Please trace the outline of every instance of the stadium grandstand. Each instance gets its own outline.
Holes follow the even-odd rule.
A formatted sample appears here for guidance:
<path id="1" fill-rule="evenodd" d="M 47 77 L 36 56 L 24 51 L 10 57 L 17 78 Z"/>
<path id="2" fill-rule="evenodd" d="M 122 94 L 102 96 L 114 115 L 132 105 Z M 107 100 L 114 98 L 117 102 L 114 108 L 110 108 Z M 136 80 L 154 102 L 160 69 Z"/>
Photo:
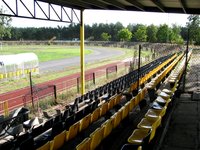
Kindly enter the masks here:
<path id="1" fill-rule="evenodd" d="M 176 0 L 172 1 L 160 0 L 78 0 L 33 0 L 34 5 L 39 5 L 39 2 L 45 2 L 51 7 L 56 4 L 61 7 L 59 14 L 66 13 L 64 8 L 70 8 L 72 13 L 67 21 L 58 15 L 58 20 L 52 19 L 47 14 L 45 18 L 37 18 L 37 12 L 35 9 L 33 14 L 26 16 L 20 15 L 15 11 L 11 14 L 0 14 L 8 16 L 57 21 L 73 23 L 73 18 L 77 17 L 80 23 L 80 44 L 81 54 L 80 58 L 81 66 L 81 96 L 76 98 L 73 102 L 67 104 L 63 110 L 56 110 L 56 114 L 52 116 L 45 112 L 43 112 L 46 119 L 34 118 L 29 119 L 29 110 L 25 108 L 19 108 L 9 114 L 5 110 L 5 114 L 0 116 L 0 149 L 5 150 L 13 149 L 28 150 L 55 150 L 59 149 L 80 150 L 146 150 L 196 150 L 200 149 L 199 103 L 200 97 L 198 81 L 198 63 L 197 65 L 198 48 L 193 49 L 188 44 L 177 51 L 175 46 L 169 53 L 142 66 L 140 66 L 140 56 L 138 60 L 138 68 L 129 72 L 126 74 L 95 89 L 85 93 L 84 46 L 84 9 L 120 10 L 154 12 L 171 13 L 200 14 L 200 4 L 199 0 Z M 1 0 L 7 7 L 12 10 L 6 0 Z M 1 107 L 8 108 L 9 103 L 2 103 Z M 195 84 L 191 84 L 189 77 L 193 77 Z M 190 64 L 190 71 L 186 72 L 188 64 Z M 80 11 L 80 18 L 78 15 L 74 9 Z M 18 0 L 16 0 L 16 9 L 18 9 Z M 139 46 L 139 51 L 141 50 L 141 46 Z"/>

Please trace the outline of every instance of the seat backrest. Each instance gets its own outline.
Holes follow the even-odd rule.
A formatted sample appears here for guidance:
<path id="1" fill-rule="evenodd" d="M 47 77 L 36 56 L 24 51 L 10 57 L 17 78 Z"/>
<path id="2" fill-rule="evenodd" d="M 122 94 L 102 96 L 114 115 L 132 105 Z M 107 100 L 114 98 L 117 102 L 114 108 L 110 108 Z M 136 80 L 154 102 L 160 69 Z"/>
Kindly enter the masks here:
<path id="1" fill-rule="evenodd" d="M 63 127 L 63 123 L 61 122 L 57 122 L 59 123 L 54 124 L 52 128 L 51 137 L 51 138 L 55 138 L 54 137 L 62 132 L 64 128 Z"/>
<path id="2" fill-rule="evenodd" d="M 109 134 L 110 136 L 111 131 L 112 133 L 114 119 L 112 118 L 110 118 L 110 119 L 106 121 L 106 122 L 102 124 L 102 127 L 104 127 L 103 139 L 105 139 Z"/>
<path id="3" fill-rule="evenodd" d="M 42 146 L 38 148 L 36 149 L 38 150 L 50 150 L 50 142 L 49 141 Z"/>
<path id="4" fill-rule="evenodd" d="M 135 106 L 135 97 L 134 97 L 130 100 L 129 111 L 129 112 L 132 111 Z"/>
<path id="5" fill-rule="evenodd" d="M 62 121 L 62 114 L 59 114 L 55 116 L 54 120 L 54 124 L 58 123 L 58 122 Z"/>
<path id="6" fill-rule="evenodd" d="M 115 128 L 120 124 L 122 117 L 122 113 L 123 107 L 119 110 L 117 110 L 119 111 L 115 113 L 111 118 L 114 118 L 114 123 L 113 121 L 114 125 L 113 123 L 113 128 Z"/>
<path id="7" fill-rule="evenodd" d="M 34 138 L 35 137 L 39 135 L 43 132 L 43 126 L 41 125 L 34 127 L 33 126 L 31 134 Z"/>
<path id="8" fill-rule="evenodd" d="M 70 126 L 66 139 L 68 141 L 74 138 L 74 136 L 75 138 L 79 131 L 80 122 L 79 121 L 77 122 L 71 126 Z"/>
<path id="9" fill-rule="evenodd" d="M 76 112 L 75 116 L 75 120 L 76 122 L 81 120 L 84 116 L 84 109 L 81 110 L 77 112 Z"/>
<path id="10" fill-rule="evenodd" d="M 66 137 L 66 130 L 64 130 L 64 131 L 54 137 L 52 144 L 50 149 L 52 150 L 56 150 L 60 148 L 64 145 Z"/>
<path id="11" fill-rule="evenodd" d="M 98 120 L 100 115 L 100 108 L 96 108 L 91 115 L 91 123 L 92 123 Z"/>
<path id="12" fill-rule="evenodd" d="M 97 148 L 97 146 L 101 143 L 103 135 L 104 129 L 104 127 L 99 127 L 101 128 L 97 128 L 92 134 L 90 134 L 91 141 L 90 146 L 90 150 L 95 150 L 93 149 Z"/>
<path id="13" fill-rule="evenodd" d="M 110 110 L 114 107 L 115 101 L 115 99 L 117 98 L 113 97 L 109 100 L 108 105 L 108 110 Z"/>
<path id="14" fill-rule="evenodd" d="M 48 120 L 44 123 L 43 127 L 44 131 L 48 130 L 49 129 L 53 126 L 53 118 L 52 118 Z"/>
<path id="15" fill-rule="evenodd" d="M 68 130 L 70 126 L 74 124 L 75 122 L 75 116 L 73 115 L 69 116 L 65 121 L 65 129 Z"/>
<path id="16" fill-rule="evenodd" d="M 100 114 L 100 116 L 102 116 L 106 114 L 108 110 L 108 103 L 106 101 L 103 105 L 102 103 Z"/>
<path id="17" fill-rule="evenodd" d="M 85 138 L 80 144 L 76 146 L 76 150 L 89 150 L 90 148 L 91 138 Z"/>
<path id="18" fill-rule="evenodd" d="M 80 120 L 79 132 L 80 132 L 86 129 L 90 124 L 91 118 L 91 114 L 88 114 L 88 115 L 84 117 L 84 118 Z"/>
<path id="19" fill-rule="evenodd" d="M 129 114 L 130 102 L 127 102 L 125 105 L 123 110 L 122 111 L 122 119 L 126 118 L 128 115 Z"/>
<path id="20" fill-rule="evenodd" d="M 62 117 L 62 121 L 64 121 L 69 117 L 70 113 L 70 109 L 66 109 L 63 114 Z"/>
<path id="21" fill-rule="evenodd" d="M 116 97 L 114 106 L 115 105 L 116 105 L 120 103 L 122 96 L 122 94 L 118 94 Z"/>

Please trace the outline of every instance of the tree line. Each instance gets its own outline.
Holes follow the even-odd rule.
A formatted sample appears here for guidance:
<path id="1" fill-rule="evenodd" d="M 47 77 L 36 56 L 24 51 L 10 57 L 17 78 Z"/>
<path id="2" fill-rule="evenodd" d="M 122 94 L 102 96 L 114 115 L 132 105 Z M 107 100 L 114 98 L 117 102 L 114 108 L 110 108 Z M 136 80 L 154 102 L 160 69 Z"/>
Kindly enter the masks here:
<path id="1" fill-rule="evenodd" d="M 129 41 L 152 42 L 158 42 L 163 43 L 167 42 L 174 43 L 183 43 L 183 40 L 187 40 L 186 39 L 185 35 L 181 35 L 181 33 L 187 34 L 185 32 L 185 28 L 181 28 L 180 26 L 174 25 L 171 27 L 165 24 L 159 26 L 151 25 L 147 26 L 140 24 L 130 24 L 126 27 L 123 26 L 122 23 L 118 22 L 117 23 L 105 24 L 102 23 L 98 24 L 93 24 L 92 26 L 86 25 L 85 26 L 85 39 L 89 41 Z M 79 39 L 79 35 L 80 31 L 79 30 L 80 26 L 77 24 L 71 24 L 67 27 L 61 27 L 59 26 L 55 28 L 48 27 L 47 29 L 46 27 L 36 28 L 31 27 L 25 28 L 21 28 L 11 27 L 10 30 L 10 36 L 9 34 L 3 37 L 3 40 L 48 40 L 56 36 L 56 40 L 72 40 Z"/>

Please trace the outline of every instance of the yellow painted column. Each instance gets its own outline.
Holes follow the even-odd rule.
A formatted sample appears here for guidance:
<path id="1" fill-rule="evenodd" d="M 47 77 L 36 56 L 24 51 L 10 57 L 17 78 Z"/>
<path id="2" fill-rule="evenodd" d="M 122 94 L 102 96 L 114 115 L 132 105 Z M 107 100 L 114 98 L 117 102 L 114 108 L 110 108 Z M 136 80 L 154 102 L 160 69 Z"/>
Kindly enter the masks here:
<path id="1" fill-rule="evenodd" d="M 84 48 L 84 27 L 83 12 L 85 10 L 81 10 L 80 13 L 80 57 L 81 73 L 81 94 L 83 95 L 85 92 L 85 58 L 84 53 L 85 55 Z"/>

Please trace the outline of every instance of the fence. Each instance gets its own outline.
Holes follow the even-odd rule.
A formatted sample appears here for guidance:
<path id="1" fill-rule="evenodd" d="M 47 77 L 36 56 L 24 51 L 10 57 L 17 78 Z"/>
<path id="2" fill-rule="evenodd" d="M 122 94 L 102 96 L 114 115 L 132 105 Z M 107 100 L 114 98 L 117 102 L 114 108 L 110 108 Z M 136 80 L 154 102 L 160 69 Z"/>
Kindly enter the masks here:
<path id="1" fill-rule="evenodd" d="M 192 53 L 191 60 L 189 61 L 188 68 L 187 72 L 186 77 L 185 92 L 193 93 L 194 92 L 199 92 L 200 90 L 200 71 L 199 73 L 200 67 L 200 48 L 198 49 L 194 49 Z"/>

